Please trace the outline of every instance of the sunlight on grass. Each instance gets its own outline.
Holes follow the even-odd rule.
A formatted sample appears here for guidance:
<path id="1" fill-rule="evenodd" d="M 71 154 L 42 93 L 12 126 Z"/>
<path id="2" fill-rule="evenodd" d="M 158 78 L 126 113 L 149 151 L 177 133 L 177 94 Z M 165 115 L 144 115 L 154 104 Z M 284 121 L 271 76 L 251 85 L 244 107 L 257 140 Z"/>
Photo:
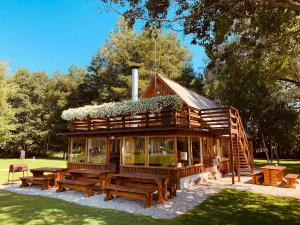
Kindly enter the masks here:
<path id="1" fill-rule="evenodd" d="M 7 183 L 8 175 L 8 169 L 10 164 L 14 164 L 25 163 L 28 165 L 29 169 L 33 168 L 42 167 L 63 167 L 63 168 L 67 166 L 67 164 L 65 160 L 60 160 L 54 159 L 56 160 L 50 159 L 34 159 L 36 160 L 31 159 L 27 159 L 23 160 L 19 159 L 0 159 L 0 184 L 4 184 Z M 18 179 L 18 177 L 22 176 L 22 173 L 16 173 L 15 175 L 15 179 Z M 11 180 L 12 178 L 12 174 L 10 178 Z M 29 175 L 32 173 L 28 172 Z"/>
<path id="2" fill-rule="evenodd" d="M 282 166 L 286 166 L 287 168 L 288 169 L 284 172 L 285 174 L 292 173 L 300 174 L 300 160 L 296 161 L 297 160 L 280 160 L 280 165 Z M 263 166 L 267 164 L 267 160 L 261 159 L 255 159 L 254 161 L 254 165 L 258 167 L 259 167 Z M 275 163 L 278 161 L 274 160 L 274 164 Z"/>

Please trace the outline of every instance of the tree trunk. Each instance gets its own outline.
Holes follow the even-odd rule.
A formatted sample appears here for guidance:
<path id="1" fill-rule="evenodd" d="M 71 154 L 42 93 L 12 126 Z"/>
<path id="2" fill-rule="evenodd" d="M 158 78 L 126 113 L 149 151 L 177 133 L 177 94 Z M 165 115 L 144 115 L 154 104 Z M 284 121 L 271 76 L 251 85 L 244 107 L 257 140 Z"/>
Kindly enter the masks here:
<path id="1" fill-rule="evenodd" d="M 273 164 L 273 160 L 274 156 L 273 158 L 274 154 L 274 148 L 273 143 L 271 140 L 270 147 L 270 158 L 271 164 Z"/>
<path id="2" fill-rule="evenodd" d="M 278 166 L 280 162 L 280 160 L 279 162 L 278 149 L 278 145 L 275 144 L 274 148 L 275 146 L 274 150 L 277 162 Z"/>
<path id="3" fill-rule="evenodd" d="M 268 152 L 268 148 L 266 146 L 264 137 L 263 132 L 261 136 L 262 136 L 262 142 L 264 151 L 266 155 L 267 163 L 270 164 L 270 161 Z"/>

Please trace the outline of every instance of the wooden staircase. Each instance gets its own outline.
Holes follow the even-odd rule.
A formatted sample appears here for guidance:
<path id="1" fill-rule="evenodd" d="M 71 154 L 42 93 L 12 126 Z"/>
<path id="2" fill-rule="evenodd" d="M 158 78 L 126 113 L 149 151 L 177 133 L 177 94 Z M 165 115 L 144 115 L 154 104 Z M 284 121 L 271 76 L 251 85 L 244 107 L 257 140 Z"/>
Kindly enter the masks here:
<path id="1" fill-rule="evenodd" d="M 221 135 L 225 137 L 225 143 L 228 147 L 233 153 L 232 158 L 234 162 L 234 167 L 236 172 L 238 176 L 241 174 L 245 175 L 251 173 L 253 168 L 253 152 L 251 143 L 248 141 L 246 133 L 240 116 L 238 110 L 232 107 L 223 108 L 207 109 L 201 110 L 200 115 L 204 129 L 207 129 L 211 132 Z"/>

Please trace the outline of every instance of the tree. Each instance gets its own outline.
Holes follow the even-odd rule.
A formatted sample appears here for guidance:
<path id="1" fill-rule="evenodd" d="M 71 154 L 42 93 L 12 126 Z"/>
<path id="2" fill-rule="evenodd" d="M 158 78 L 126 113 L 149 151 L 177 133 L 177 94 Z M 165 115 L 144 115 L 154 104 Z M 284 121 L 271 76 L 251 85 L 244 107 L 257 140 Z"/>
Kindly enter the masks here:
<path id="1" fill-rule="evenodd" d="M 158 27 L 164 26 L 178 30 L 180 27 L 186 35 L 192 35 L 193 39 L 192 43 L 202 45 L 206 47 L 209 55 L 209 49 L 216 47 L 226 40 L 231 40 L 238 37 L 241 41 L 246 40 L 249 46 L 256 46 L 255 51 L 248 52 L 251 56 L 252 60 L 257 60 L 257 55 L 264 51 L 273 52 L 276 59 L 270 57 L 265 61 L 275 69 L 269 70 L 268 76 L 273 79 L 285 80 L 293 83 L 299 86 L 299 70 L 296 78 L 291 74 L 289 66 L 295 62 L 295 56 L 299 53 L 294 50 L 299 45 L 300 31 L 299 19 L 300 11 L 300 2 L 291 0 L 230 0 L 226 1 L 220 0 L 215 1 L 207 0 L 194 1 L 182 0 L 162 0 L 158 1 L 154 0 L 131 0 L 123 1 L 101 0 L 110 8 L 115 12 L 125 16 L 132 26 L 137 19 L 145 21 L 145 26 L 149 27 L 153 26 Z M 289 73 L 280 73 L 286 76 L 278 78 L 277 74 L 272 72 L 279 69 L 288 69 Z M 278 55 L 284 55 L 284 66 L 282 60 Z M 263 42 L 263 46 L 257 44 Z M 234 37 L 232 34 L 239 35 Z M 126 9 L 121 11 L 118 9 Z"/>
<path id="2" fill-rule="evenodd" d="M 174 32 L 163 34 L 160 30 L 154 29 L 147 29 L 138 34 L 128 26 L 126 21 L 121 17 L 117 25 L 117 29 L 111 33 L 107 41 L 97 54 L 92 59 L 91 64 L 88 68 L 89 73 L 85 85 L 80 86 L 81 91 L 87 97 L 84 101 L 86 105 L 90 101 L 98 103 L 123 100 L 130 98 L 131 86 L 131 66 L 136 65 L 140 65 L 139 76 L 139 91 L 142 92 L 150 80 L 156 72 L 170 78 L 175 79 L 179 78 L 182 74 L 182 72 L 190 62 L 191 58 L 191 54 L 186 47 L 181 45 L 180 41 Z"/>
<path id="3" fill-rule="evenodd" d="M 14 115 L 13 111 L 11 107 L 8 103 L 7 100 L 11 91 L 11 86 L 8 84 L 6 74 L 7 69 L 7 65 L 4 61 L 0 61 L 0 149 L 4 149 L 3 148 L 7 142 L 11 139 L 12 132 L 15 128 L 14 119 Z"/>
<path id="4" fill-rule="evenodd" d="M 17 128 L 14 134 L 14 138 L 10 142 L 9 147 L 15 150 L 19 148 L 38 152 L 42 152 L 46 150 L 46 146 L 48 133 L 48 124 L 49 112 L 45 106 L 48 103 L 45 95 L 49 81 L 47 74 L 43 72 L 32 73 L 26 69 L 19 69 L 10 80 L 16 86 L 16 90 L 13 95 L 10 96 L 9 101 L 15 111 L 15 115 L 17 122 Z"/>
<path id="5" fill-rule="evenodd" d="M 84 82 L 85 78 L 86 72 L 85 68 L 79 68 L 73 64 L 69 69 L 68 73 L 64 74 L 56 72 L 50 81 L 47 91 L 46 95 L 47 101 L 47 105 L 45 106 L 50 113 L 48 123 L 49 130 L 48 139 L 48 148 L 53 151 L 58 151 L 67 150 L 67 144 L 65 136 L 58 136 L 57 134 L 61 132 L 65 132 L 68 125 L 66 121 L 61 118 L 62 111 L 67 109 L 76 107 L 82 104 L 82 100 L 85 96 L 85 93 L 82 92 L 77 88 Z"/>

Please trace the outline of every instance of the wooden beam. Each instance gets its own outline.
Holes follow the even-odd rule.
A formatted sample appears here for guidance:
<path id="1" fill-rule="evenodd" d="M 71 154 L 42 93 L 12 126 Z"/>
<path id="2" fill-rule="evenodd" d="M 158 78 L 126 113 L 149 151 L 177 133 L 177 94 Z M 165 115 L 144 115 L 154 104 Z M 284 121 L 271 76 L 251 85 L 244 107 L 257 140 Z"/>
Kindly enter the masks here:
<path id="1" fill-rule="evenodd" d="M 230 130 L 229 136 L 230 140 L 230 154 L 231 168 L 232 180 L 232 184 L 236 183 L 235 182 L 234 173 L 234 162 L 233 147 L 232 133 L 231 130 L 231 111 L 229 107 L 228 112 L 228 118 Z"/>
<path id="2" fill-rule="evenodd" d="M 239 150 L 239 145 L 238 141 L 239 137 L 237 133 L 236 135 L 236 143 L 237 157 L 237 168 L 238 182 L 240 182 L 240 165 Z"/>

